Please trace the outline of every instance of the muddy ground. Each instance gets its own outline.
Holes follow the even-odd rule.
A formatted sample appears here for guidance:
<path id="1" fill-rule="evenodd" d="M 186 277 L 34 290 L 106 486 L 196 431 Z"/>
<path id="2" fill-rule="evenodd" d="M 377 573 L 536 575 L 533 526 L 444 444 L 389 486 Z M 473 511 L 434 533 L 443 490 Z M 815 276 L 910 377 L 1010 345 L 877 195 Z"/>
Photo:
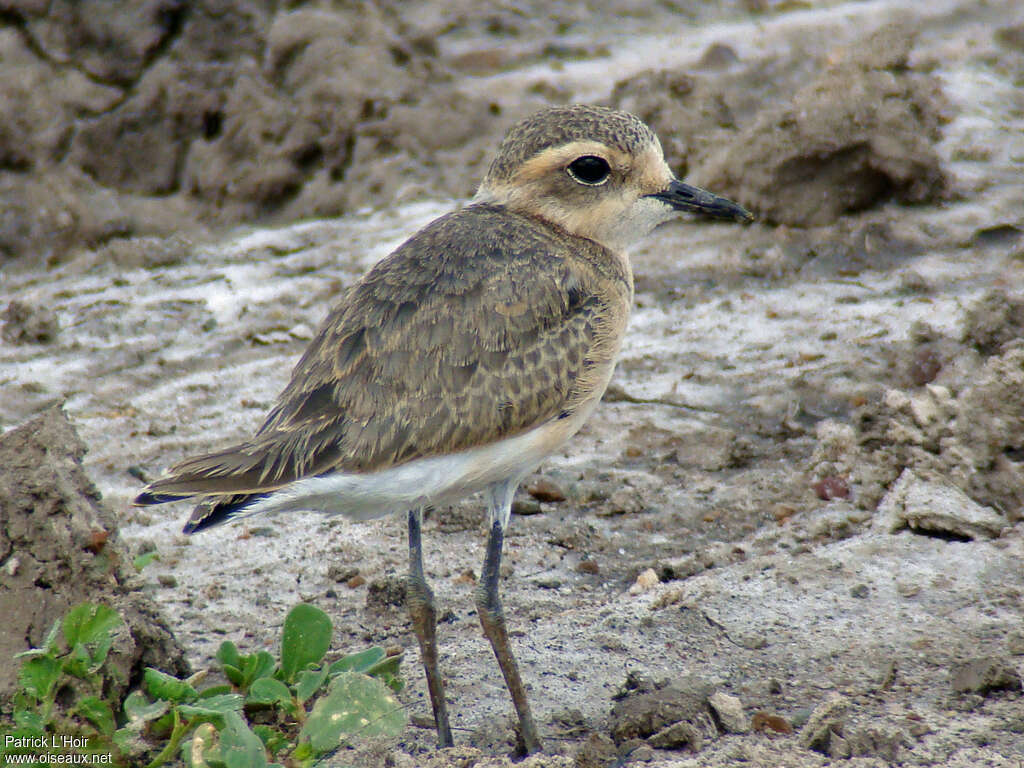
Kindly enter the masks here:
<path id="1" fill-rule="evenodd" d="M 666 225 L 634 252 L 637 310 L 606 402 L 562 454 L 550 458 L 520 493 L 507 543 L 503 598 L 547 754 L 532 765 L 783 766 L 1019 766 L 1024 760 L 1024 524 L 1024 11 L 1017 2 L 686 3 L 481 10 L 474 3 L 425 4 L 401 16 L 387 3 L 367 7 L 139 4 L 139 17 L 71 36 L 73 3 L 4 10 L 0 32 L 7 93 L 21 83 L 22 117 L 5 128 L 3 244 L 0 422 L 6 430 L 61 402 L 88 449 L 83 465 L 135 552 L 155 547 L 161 558 L 142 573 L 144 595 L 161 607 L 194 668 L 204 667 L 224 638 L 250 650 L 274 645 L 287 608 L 308 599 L 334 616 L 338 651 L 380 644 L 406 647 L 406 702 L 418 724 L 430 718 L 416 645 L 398 595 L 406 557 L 402 519 L 356 524 L 309 514 L 253 520 L 189 539 L 179 534 L 188 506 L 138 510 L 129 505 L 140 484 L 177 460 L 245 436 L 257 427 L 321 319 L 346 285 L 415 230 L 469 196 L 504 128 L 543 104 L 591 100 L 631 109 L 653 124 L 679 174 L 738 200 L 760 216 L 749 228 L 681 222 Z M 499 765 L 515 746 L 510 704 L 471 605 L 483 552 L 482 505 L 473 500 L 435 513 L 426 521 L 426 568 L 443 612 L 439 641 L 458 748 L 436 755 L 431 729 L 412 725 L 401 739 L 336 756 L 328 765 L 462 766 Z"/>

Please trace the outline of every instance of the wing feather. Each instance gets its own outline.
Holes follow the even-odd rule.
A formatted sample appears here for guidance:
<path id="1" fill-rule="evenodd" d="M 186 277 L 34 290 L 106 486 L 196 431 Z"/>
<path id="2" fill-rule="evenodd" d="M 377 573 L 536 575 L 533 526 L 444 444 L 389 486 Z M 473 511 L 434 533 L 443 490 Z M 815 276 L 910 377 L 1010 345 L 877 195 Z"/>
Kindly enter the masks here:
<path id="1" fill-rule="evenodd" d="M 264 493 L 303 477 L 334 471 L 373 471 L 422 457 L 461 450 L 512 436 L 565 414 L 584 400 L 588 369 L 611 364 L 615 350 L 603 341 L 611 315 L 627 311 L 631 284 L 627 274 L 603 247 L 490 205 L 475 205 L 436 220 L 372 269 L 328 316 L 260 430 L 251 440 L 222 451 L 184 461 L 145 490 L 150 497 L 230 494 L 232 508 L 239 507 L 239 495 Z"/>

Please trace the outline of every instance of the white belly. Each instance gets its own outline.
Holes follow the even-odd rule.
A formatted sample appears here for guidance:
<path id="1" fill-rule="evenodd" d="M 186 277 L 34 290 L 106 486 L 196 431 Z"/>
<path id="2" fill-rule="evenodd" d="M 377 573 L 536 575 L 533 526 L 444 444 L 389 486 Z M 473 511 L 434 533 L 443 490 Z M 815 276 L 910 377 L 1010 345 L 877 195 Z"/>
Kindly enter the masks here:
<path id="1" fill-rule="evenodd" d="M 308 510 L 343 515 L 352 519 L 365 520 L 420 507 L 444 505 L 497 484 L 510 481 L 516 485 L 579 430 L 600 399 L 595 397 L 567 418 L 553 421 L 520 435 L 453 454 L 417 459 L 401 465 L 378 471 L 362 473 L 337 473 L 298 480 L 246 508 L 245 515 L 288 510 Z"/>

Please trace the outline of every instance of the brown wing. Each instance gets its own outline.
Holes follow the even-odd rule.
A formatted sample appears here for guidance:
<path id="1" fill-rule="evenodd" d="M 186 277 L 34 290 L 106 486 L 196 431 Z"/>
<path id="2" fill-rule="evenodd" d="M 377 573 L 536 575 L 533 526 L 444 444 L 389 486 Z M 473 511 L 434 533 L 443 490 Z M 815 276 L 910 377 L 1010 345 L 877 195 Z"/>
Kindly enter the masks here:
<path id="1" fill-rule="evenodd" d="M 329 316 L 293 372 L 292 379 L 254 439 L 217 453 L 184 461 L 147 488 L 150 499 L 185 495 L 259 493 L 304 477 L 336 470 L 367 471 L 500 440 L 567 413 L 581 403 L 587 370 L 609 362 L 613 351 L 601 342 L 602 327 L 626 310 L 629 279 L 620 271 L 610 285 L 597 279 L 594 263 L 615 261 L 602 247 L 491 206 L 477 205 L 436 220 L 372 269 Z M 592 258 L 578 258 L 581 249 Z"/>

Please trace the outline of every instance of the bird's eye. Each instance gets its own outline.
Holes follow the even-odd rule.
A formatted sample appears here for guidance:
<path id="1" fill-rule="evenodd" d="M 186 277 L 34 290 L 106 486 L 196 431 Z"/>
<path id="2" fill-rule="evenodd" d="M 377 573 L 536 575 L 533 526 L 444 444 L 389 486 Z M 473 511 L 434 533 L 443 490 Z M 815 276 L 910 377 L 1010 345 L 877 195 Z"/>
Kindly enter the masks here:
<path id="1" fill-rule="evenodd" d="M 592 155 L 586 155 L 578 158 L 568 165 L 566 171 L 573 179 L 582 184 L 594 186 L 602 184 L 608 180 L 610 173 L 610 166 L 604 158 Z"/>

